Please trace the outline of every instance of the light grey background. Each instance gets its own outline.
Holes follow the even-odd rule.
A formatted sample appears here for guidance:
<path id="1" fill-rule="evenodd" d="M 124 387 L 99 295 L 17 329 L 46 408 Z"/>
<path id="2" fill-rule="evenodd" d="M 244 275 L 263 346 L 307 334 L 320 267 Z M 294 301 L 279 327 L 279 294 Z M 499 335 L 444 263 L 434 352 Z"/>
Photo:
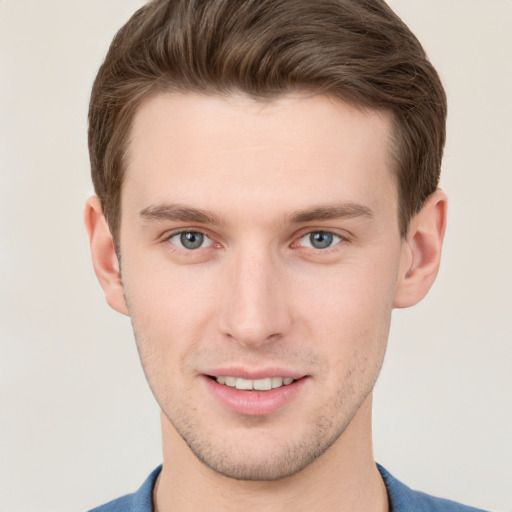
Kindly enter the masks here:
<path id="1" fill-rule="evenodd" d="M 136 488 L 161 459 L 158 411 L 140 370 L 128 319 L 108 309 L 92 271 L 82 219 L 83 202 L 91 192 L 86 143 L 86 113 L 91 83 L 113 35 L 142 0 L 0 0 L 0 512 L 82 511 Z M 375 458 L 412 487 L 493 510 L 512 511 L 512 216 L 510 211 L 512 184 L 512 0 L 391 0 L 391 5 L 421 39 L 444 81 L 450 99 L 449 132 L 442 183 L 450 198 L 450 216 L 442 269 L 431 295 L 415 309 L 396 312 L 386 364 L 376 389 L 375 424 Z"/>

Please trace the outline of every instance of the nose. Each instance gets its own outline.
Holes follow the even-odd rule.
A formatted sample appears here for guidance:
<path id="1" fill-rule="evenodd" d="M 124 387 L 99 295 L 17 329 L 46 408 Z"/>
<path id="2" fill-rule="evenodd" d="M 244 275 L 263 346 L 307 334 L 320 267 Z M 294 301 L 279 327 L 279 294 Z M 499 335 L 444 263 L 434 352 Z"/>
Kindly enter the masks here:
<path id="1" fill-rule="evenodd" d="M 287 334 L 290 328 L 292 317 L 286 299 L 286 291 L 284 271 L 270 252 L 256 251 L 242 251 L 229 262 L 228 278 L 223 284 L 223 295 L 220 325 L 222 333 L 246 347 L 256 348 L 268 342 L 275 341 Z"/>

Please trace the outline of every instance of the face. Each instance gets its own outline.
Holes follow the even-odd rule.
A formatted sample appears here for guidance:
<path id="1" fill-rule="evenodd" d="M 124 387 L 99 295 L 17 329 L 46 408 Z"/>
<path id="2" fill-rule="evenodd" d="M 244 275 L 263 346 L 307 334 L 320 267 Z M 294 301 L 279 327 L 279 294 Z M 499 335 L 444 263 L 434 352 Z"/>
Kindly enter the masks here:
<path id="1" fill-rule="evenodd" d="M 122 196 L 120 243 L 124 293 L 147 379 L 171 429 L 179 434 L 198 458 L 221 474 L 240 479 L 274 480 L 300 471 L 336 444 L 369 398 L 382 363 L 403 248 L 398 227 L 397 200 L 390 159 L 390 121 L 384 114 L 362 111 L 330 98 L 287 96 L 263 104 L 239 95 L 227 97 L 176 94 L 156 97 L 144 103 L 134 119 Z"/>

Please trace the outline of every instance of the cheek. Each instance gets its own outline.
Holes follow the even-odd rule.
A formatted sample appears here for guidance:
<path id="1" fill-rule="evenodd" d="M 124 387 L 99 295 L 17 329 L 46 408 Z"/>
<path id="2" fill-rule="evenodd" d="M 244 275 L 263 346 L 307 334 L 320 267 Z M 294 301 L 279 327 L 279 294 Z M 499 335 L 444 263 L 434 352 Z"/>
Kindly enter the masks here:
<path id="1" fill-rule="evenodd" d="M 133 310 L 146 321 L 159 324 L 161 322 L 165 325 L 170 323 L 178 327 L 182 320 L 186 324 L 187 318 L 193 323 L 195 315 L 198 319 L 203 309 L 207 306 L 213 285 L 213 274 L 200 265 L 177 265 L 169 261 L 157 251 L 153 251 L 157 254 L 134 254 L 130 261 L 123 262 L 123 282 L 127 297 Z"/>
<path id="2" fill-rule="evenodd" d="M 163 272 L 153 267 L 152 272 L 146 270 L 143 276 L 126 271 L 124 279 L 125 293 L 140 360 L 147 380 L 162 410 L 167 410 L 177 405 L 176 398 L 188 396 L 189 390 L 187 385 L 195 375 L 191 362 L 200 349 L 201 343 L 205 337 L 204 326 L 208 317 L 207 306 L 201 296 L 204 290 L 196 283 L 167 268 Z"/>
<path id="3" fill-rule="evenodd" d="M 158 262 L 152 265 L 147 262 L 142 273 L 139 269 L 142 267 L 134 261 L 126 265 L 123 271 L 123 282 L 130 315 L 140 351 L 144 351 L 146 356 L 162 364 L 164 360 L 173 365 L 178 364 L 184 352 L 193 351 L 204 335 L 204 328 L 209 324 L 213 314 L 212 307 L 216 302 L 213 291 L 216 289 L 206 273 L 194 271 L 191 267 L 184 268 Z"/>
<path id="4" fill-rule="evenodd" d="M 347 371 L 361 361 L 366 361 L 360 367 L 367 367 L 370 359 L 379 365 L 384 354 L 390 325 L 393 299 L 396 280 L 396 273 L 393 265 L 379 263 L 352 265 L 335 270 L 330 269 L 322 279 L 311 279 L 309 283 L 303 281 L 297 307 L 301 312 L 298 316 L 303 319 L 303 327 L 305 331 L 305 340 L 315 340 L 317 350 L 323 353 L 329 366 Z M 322 286 L 314 285 L 321 282 Z"/>
<path id="5" fill-rule="evenodd" d="M 394 261 L 377 262 L 373 260 L 368 262 L 362 261 L 352 264 L 342 265 L 337 268 L 320 268 L 302 277 L 293 296 L 300 297 L 296 302 L 298 308 L 302 309 L 304 315 L 316 317 L 323 326 L 335 328 L 339 323 L 347 325 L 362 323 L 369 325 L 380 322 L 383 312 L 390 313 L 395 291 L 398 268 Z"/>

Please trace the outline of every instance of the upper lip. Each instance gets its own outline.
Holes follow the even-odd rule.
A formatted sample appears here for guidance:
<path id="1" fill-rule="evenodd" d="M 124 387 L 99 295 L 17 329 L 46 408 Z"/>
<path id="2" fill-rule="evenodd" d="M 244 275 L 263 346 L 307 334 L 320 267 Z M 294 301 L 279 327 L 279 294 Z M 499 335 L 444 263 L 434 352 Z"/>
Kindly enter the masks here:
<path id="1" fill-rule="evenodd" d="M 229 376 L 251 380 L 255 380 L 273 377 L 291 378 L 295 380 L 299 379 L 307 375 L 296 370 L 287 369 L 276 367 L 271 367 L 256 369 L 251 369 L 239 367 L 219 367 L 210 369 L 204 372 L 204 374 L 212 377 Z"/>

